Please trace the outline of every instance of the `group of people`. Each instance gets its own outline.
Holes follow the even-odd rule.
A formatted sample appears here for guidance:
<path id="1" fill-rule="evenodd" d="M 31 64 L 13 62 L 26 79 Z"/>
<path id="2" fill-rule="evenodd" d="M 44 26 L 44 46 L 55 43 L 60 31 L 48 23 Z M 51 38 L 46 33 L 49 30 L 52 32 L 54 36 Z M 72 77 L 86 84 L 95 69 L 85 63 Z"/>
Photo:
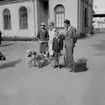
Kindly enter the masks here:
<path id="1" fill-rule="evenodd" d="M 47 31 L 45 23 L 42 22 L 41 25 L 39 32 L 38 30 L 37 38 L 40 43 L 40 53 L 42 54 L 46 54 L 48 58 L 49 57 L 54 57 L 55 59 L 54 68 L 62 66 L 59 63 L 59 55 L 63 53 L 64 55 L 64 66 L 69 68 L 71 72 L 72 71 L 75 70 L 75 65 L 73 57 L 73 53 L 75 44 L 77 40 L 76 28 L 75 28 L 71 25 L 69 20 L 67 19 L 64 21 L 65 31 L 64 35 L 59 34 L 59 31 L 55 28 L 54 23 L 55 22 L 50 22 L 49 25 L 49 30 Z"/>

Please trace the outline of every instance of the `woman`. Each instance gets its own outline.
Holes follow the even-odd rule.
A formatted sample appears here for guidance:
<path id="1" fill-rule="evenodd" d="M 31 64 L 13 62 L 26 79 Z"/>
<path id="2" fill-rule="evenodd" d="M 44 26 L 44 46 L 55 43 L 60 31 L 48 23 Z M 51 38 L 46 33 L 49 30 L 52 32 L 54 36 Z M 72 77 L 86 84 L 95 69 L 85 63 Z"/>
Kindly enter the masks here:
<path id="1" fill-rule="evenodd" d="M 53 57 L 54 55 L 52 49 L 52 47 L 53 39 L 56 33 L 56 29 L 54 27 L 54 22 L 50 22 L 49 25 L 49 51 L 50 57 Z"/>
<path id="2" fill-rule="evenodd" d="M 38 51 L 42 54 L 46 54 L 46 52 L 48 48 L 48 42 L 46 42 L 50 39 L 49 38 L 48 32 L 45 27 L 45 23 L 42 22 L 41 25 L 39 32 L 38 30 L 37 39 L 39 40 L 40 44 L 40 51 Z"/>

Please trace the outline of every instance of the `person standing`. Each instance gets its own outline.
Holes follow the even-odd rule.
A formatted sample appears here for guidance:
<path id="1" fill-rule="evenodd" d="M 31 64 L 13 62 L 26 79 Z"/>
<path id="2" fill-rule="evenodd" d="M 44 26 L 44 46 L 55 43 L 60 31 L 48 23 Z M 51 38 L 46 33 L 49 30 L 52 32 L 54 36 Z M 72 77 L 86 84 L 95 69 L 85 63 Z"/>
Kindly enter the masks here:
<path id="1" fill-rule="evenodd" d="M 42 22 L 41 25 L 39 32 L 38 30 L 37 38 L 40 43 L 40 51 L 38 51 L 42 54 L 46 54 L 46 52 L 48 48 L 48 43 L 49 37 L 48 32 L 45 27 L 46 26 L 45 23 Z"/>
<path id="2" fill-rule="evenodd" d="M 75 28 L 71 25 L 69 20 L 67 18 L 64 22 L 65 30 L 65 57 L 64 62 L 65 60 L 65 65 L 69 67 L 70 71 L 74 71 L 75 69 L 75 65 L 73 55 L 74 47 L 77 40 L 76 39 L 76 28 Z"/>
<path id="3" fill-rule="evenodd" d="M 61 35 L 60 36 L 58 32 L 56 32 L 55 36 L 54 36 L 52 45 L 52 49 L 54 53 L 55 63 L 54 64 L 54 68 L 58 68 L 57 67 L 61 68 L 61 66 L 59 62 L 59 58 L 60 54 L 61 53 L 63 52 L 63 39 Z"/>
<path id="4" fill-rule="evenodd" d="M 49 25 L 49 53 L 50 57 L 53 57 L 54 56 L 52 48 L 53 38 L 54 38 L 56 33 L 56 29 L 54 27 L 54 22 L 50 22 Z"/>

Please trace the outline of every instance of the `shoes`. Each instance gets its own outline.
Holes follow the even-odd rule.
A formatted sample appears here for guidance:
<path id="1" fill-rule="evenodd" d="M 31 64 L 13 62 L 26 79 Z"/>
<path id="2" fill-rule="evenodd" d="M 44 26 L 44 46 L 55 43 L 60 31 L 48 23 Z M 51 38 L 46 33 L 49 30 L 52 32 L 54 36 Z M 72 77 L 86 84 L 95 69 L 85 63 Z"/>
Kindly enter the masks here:
<path id="1" fill-rule="evenodd" d="M 50 56 L 48 52 L 47 57 L 48 59 Z"/>
<path id="2" fill-rule="evenodd" d="M 58 66 L 59 65 L 54 65 L 54 68 L 57 68 Z"/>
<path id="3" fill-rule="evenodd" d="M 61 70 L 62 66 L 62 65 L 58 65 L 58 66 Z"/>
<path id="4" fill-rule="evenodd" d="M 74 72 L 75 70 L 76 69 L 70 68 L 70 72 Z"/>
<path id="5" fill-rule="evenodd" d="M 51 57 L 54 57 L 54 55 L 51 55 Z"/>
<path id="6" fill-rule="evenodd" d="M 54 69 L 55 68 L 59 67 L 61 70 L 62 66 L 62 65 L 57 64 L 59 65 L 54 65 Z"/>

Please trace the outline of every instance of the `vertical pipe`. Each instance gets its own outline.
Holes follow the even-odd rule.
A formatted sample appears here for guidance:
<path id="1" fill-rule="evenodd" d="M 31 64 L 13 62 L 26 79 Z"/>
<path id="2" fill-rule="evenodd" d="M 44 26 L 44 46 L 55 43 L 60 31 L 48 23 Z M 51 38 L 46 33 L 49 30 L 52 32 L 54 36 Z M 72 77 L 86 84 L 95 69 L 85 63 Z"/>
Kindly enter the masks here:
<path id="1" fill-rule="evenodd" d="M 34 16 L 34 32 L 36 38 L 37 32 L 37 0 L 32 0 L 33 4 L 33 8 Z"/>
<path id="2" fill-rule="evenodd" d="M 77 32 L 79 35 L 79 29 L 80 31 L 79 26 L 79 25 L 80 21 L 79 23 L 80 19 L 79 14 L 80 11 L 79 0 L 77 0 Z"/>
<path id="3" fill-rule="evenodd" d="M 37 12 L 37 8 L 38 4 L 37 6 L 37 0 L 35 0 L 35 17 L 36 29 L 36 34 L 37 36 L 38 28 L 38 20 L 37 16 L 38 16 Z"/>
<path id="4" fill-rule="evenodd" d="M 32 0 L 33 4 L 33 8 L 34 20 L 34 34 L 36 38 L 36 28 L 35 25 L 36 27 L 35 23 L 36 25 L 35 20 L 35 3 L 34 2 L 36 1 Z"/>

